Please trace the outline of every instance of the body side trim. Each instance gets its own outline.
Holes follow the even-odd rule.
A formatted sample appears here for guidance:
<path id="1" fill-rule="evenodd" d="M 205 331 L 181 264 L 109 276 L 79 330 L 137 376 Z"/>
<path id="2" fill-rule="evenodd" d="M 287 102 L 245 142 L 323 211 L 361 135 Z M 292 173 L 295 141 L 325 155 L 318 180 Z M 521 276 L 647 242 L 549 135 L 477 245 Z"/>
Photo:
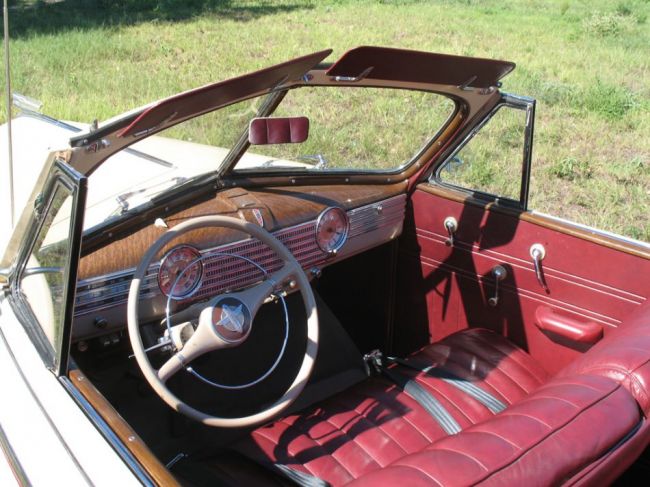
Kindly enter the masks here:
<path id="1" fill-rule="evenodd" d="M 90 485 L 94 485 L 88 475 L 73 454 L 69 446 L 63 437 L 32 387 L 20 366 L 1 328 L 0 329 L 0 340 L 7 351 L 9 357 L 15 366 L 18 373 L 36 404 L 41 411 L 45 419 L 52 429 L 53 432 L 65 450 L 83 478 Z"/>
<path id="2" fill-rule="evenodd" d="M 1 425 L 0 426 L 0 447 L 15 478 L 19 485 L 24 486 L 31 486 L 26 473 L 9 442 Z"/>

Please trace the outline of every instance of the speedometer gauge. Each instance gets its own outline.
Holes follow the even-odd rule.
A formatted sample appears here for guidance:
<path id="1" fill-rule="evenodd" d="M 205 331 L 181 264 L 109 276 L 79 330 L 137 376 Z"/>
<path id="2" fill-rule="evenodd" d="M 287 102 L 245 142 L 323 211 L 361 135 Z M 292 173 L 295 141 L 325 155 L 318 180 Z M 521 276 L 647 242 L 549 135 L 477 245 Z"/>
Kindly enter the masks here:
<path id="1" fill-rule="evenodd" d="M 173 292 L 172 299 L 182 299 L 190 296 L 200 283 L 203 271 L 203 266 L 200 260 L 201 255 L 199 251 L 191 246 L 183 245 L 175 248 L 170 251 L 163 257 L 158 274 L 158 286 L 165 296 L 169 296 Z"/>
<path id="2" fill-rule="evenodd" d="M 336 207 L 331 207 L 323 211 L 318 219 L 316 227 L 316 240 L 319 247 L 324 251 L 328 253 L 335 253 L 342 247 L 346 240 L 349 227 L 349 221 L 346 212 L 340 208 Z"/>

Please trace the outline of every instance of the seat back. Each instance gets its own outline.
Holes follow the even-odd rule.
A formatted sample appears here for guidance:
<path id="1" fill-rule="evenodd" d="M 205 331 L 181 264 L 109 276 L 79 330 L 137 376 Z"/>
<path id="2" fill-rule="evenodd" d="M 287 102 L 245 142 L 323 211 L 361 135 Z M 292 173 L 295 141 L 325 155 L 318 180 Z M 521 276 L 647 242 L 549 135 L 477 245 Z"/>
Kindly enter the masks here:
<path id="1" fill-rule="evenodd" d="M 624 321 L 617 330 L 598 343 L 587 352 L 566 367 L 560 372 L 559 376 L 567 377 L 577 374 L 584 374 L 601 375 L 612 379 L 622 384 L 636 399 L 646 418 L 650 413 L 650 302 L 643 305 Z"/>

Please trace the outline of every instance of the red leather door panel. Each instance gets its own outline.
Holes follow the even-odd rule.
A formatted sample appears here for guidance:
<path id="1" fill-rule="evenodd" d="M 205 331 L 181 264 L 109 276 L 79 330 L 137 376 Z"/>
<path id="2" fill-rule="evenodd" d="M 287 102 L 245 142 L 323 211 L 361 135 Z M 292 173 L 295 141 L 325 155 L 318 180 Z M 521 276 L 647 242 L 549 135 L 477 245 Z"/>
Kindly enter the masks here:
<path id="1" fill-rule="evenodd" d="M 409 203 L 400 249 L 399 294 L 395 338 L 396 353 L 405 353 L 426 343 L 468 326 L 488 327 L 503 334 L 528 351 L 553 373 L 591 346 L 603 334 L 618 326 L 624 318 L 647 299 L 650 279 L 650 258 L 619 250 L 612 245 L 573 235 L 570 226 L 566 231 L 523 218 L 514 213 L 463 202 L 456 192 L 431 188 L 427 183 L 416 188 Z M 536 243 L 542 244 L 547 252 L 542 264 L 548 291 L 537 280 L 529 248 Z M 499 286 L 499 301 L 496 307 L 488 306 L 488 300 L 494 293 L 495 283 L 491 270 L 497 265 L 503 266 L 508 274 Z M 458 225 L 453 248 L 445 244 L 448 236 L 443 222 L 449 215 L 457 219 Z"/>

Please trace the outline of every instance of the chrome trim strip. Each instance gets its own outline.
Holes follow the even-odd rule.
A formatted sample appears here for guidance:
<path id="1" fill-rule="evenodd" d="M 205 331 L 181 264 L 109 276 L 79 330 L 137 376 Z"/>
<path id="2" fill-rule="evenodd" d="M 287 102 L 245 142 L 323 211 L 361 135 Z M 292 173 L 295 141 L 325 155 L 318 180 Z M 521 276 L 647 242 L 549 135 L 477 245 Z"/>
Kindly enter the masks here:
<path id="1" fill-rule="evenodd" d="M 108 309 L 112 308 L 118 305 L 126 303 L 128 299 L 128 295 L 125 295 L 122 299 L 116 300 L 93 307 L 90 306 L 91 303 L 84 304 L 83 307 L 79 307 L 75 306 L 75 317 L 85 315 L 90 313 Z M 141 299 L 148 299 L 163 295 L 151 292 L 147 294 L 141 294 Z M 78 307 L 80 309 L 77 311 Z M 84 306 L 88 306 L 87 308 Z"/>
<path id="2" fill-rule="evenodd" d="M 0 340 L 5 348 L 19 375 L 33 399 L 57 438 L 75 466 L 85 481 L 90 485 L 94 485 L 90 478 L 75 456 L 51 417 L 29 382 L 20 366 L 12 349 L 1 327 L 0 328 Z"/>
<path id="3" fill-rule="evenodd" d="M 227 252 L 235 252 L 243 256 L 254 259 L 270 271 L 279 268 L 280 261 L 270 248 L 252 237 L 201 250 L 201 255 L 205 257 L 204 262 L 203 281 L 192 296 L 185 297 L 184 300 L 198 299 L 214 293 L 255 282 L 257 272 L 253 269 L 249 269 L 245 262 L 218 255 Z M 135 269 L 133 268 L 101 276 L 92 277 L 79 282 L 76 300 L 75 317 L 117 306 L 127 301 L 130 281 Z M 383 200 L 346 211 L 349 222 L 347 240 L 355 239 L 365 234 L 403 221 L 406 204 L 406 196 L 402 194 Z M 315 236 L 318 219 L 316 219 L 278 230 L 272 234 L 288 247 L 305 269 L 328 261 L 333 257 L 319 248 Z M 150 266 L 143 284 L 141 298 L 152 298 L 162 294 L 158 292 L 157 277 L 160 261 Z"/>
<path id="4" fill-rule="evenodd" d="M 96 276 L 79 281 L 77 289 L 85 287 L 89 290 L 97 289 L 105 286 L 105 282 L 111 280 L 130 281 L 135 270 L 135 268 L 125 270 L 100 276 Z M 145 276 L 145 280 L 156 278 L 159 267 L 159 262 L 154 265 L 150 266 Z M 103 283 L 100 285 L 97 283 Z"/>
<path id="5" fill-rule="evenodd" d="M 569 220 L 534 210 L 530 210 L 529 213 L 538 216 L 569 226 L 590 232 L 594 234 L 614 239 L 623 243 L 643 248 L 643 249 L 650 250 L 650 243 L 634 239 L 633 238 L 607 231 Z"/>
<path id="6" fill-rule="evenodd" d="M 78 292 L 76 298 L 76 302 L 77 304 L 90 302 L 107 286 L 104 286 Z M 123 281 L 110 285 L 114 288 L 119 286 L 121 287 L 110 294 L 102 294 L 102 298 L 107 298 L 122 294 L 124 291 L 128 291 L 130 284 L 131 278 L 128 278 Z M 146 291 L 150 291 L 157 288 L 157 284 L 154 279 L 147 279 L 145 281 L 146 285 L 141 286 L 141 296 Z M 124 289 L 120 288 L 124 285 Z"/>
<path id="7" fill-rule="evenodd" d="M 156 483 L 151 478 L 137 460 L 99 414 L 76 387 L 68 377 L 62 376 L 60 381 L 66 390 L 77 403 L 88 418 L 125 463 L 141 482 L 146 486 L 156 487 Z"/>
<path id="8" fill-rule="evenodd" d="M 30 486 L 32 485 L 28 478 L 26 473 L 9 442 L 2 426 L 0 424 L 0 447 L 15 478 L 19 485 L 24 486 Z"/>

